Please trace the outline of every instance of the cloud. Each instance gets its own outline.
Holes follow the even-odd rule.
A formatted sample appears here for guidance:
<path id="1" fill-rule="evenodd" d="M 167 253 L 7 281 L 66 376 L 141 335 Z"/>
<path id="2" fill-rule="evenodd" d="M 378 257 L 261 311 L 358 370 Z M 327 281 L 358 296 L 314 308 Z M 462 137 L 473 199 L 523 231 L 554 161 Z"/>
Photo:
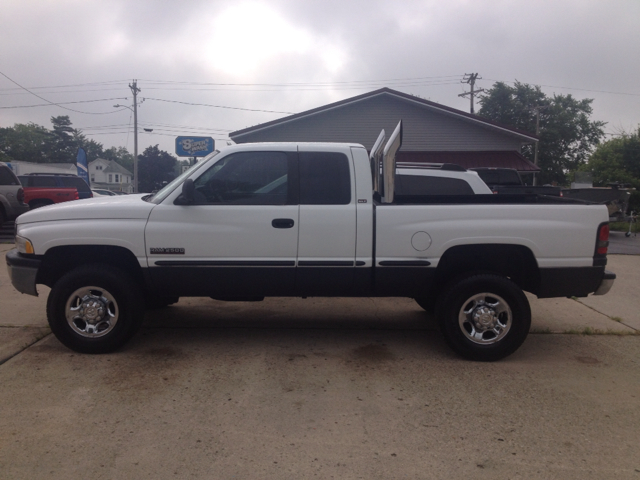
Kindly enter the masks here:
<path id="1" fill-rule="evenodd" d="M 482 78 L 476 87 L 488 88 L 496 81 L 519 81 L 543 85 L 545 93 L 571 93 L 578 98 L 594 98 L 594 118 L 627 128 L 639 124 L 640 98 L 635 79 L 640 75 L 640 65 L 634 61 L 640 38 L 640 3 L 636 0 L 562 0 L 530 2 L 515 0 L 474 1 L 470 0 L 239 0 L 137 0 L 93 0 L 3 0 L 0 5 L 0 70 L 26 87 L 48 87 L 37 92 L 55 102 L 129 97 L 125 100 L 78 104 L 72 108 L 95 113 L 110 113 L 113 104 L 132 101 L 128 84 L 136 77 L 142 97 L 242 108 L 298 112 L 385 86 L 468 111 L 468 100 L 457 97 L 469 86 L 459 83 L 464 73 L 478 72 Z M 147 100 L 139 110 L 140 122 L 176 125 L 175 130 L 155 128 L 152 135 L 142 133 L 140 149 L 158 142 L 166 151 L 173 151 L 173 133 L 182 134 L 181 126 L 210 128 L 213 136 L 222 136 L 218 129 L 233 130 L 272 120 L 284 114 L 212 108 Z M 0 109 L 0 128 L 30 121 L 49 127 L 50 116 L 68 114 L 78 129 L 120 124 L 122 131 L 128 130 L 130 111 L 104 115 L 75 114 L 56 107 Z M 0 107 L 43 103 L 0 77 Z M 118 130 L 113 128 L 93 137 L 108 147 L 125 145 L 132 150 L 132 135 L 106 133 Z M 597 90 L 633 93 L 629 96 L 605 94 Z M 59 86 L 79 84 L 92 86 L 63 88 Z M 566 90 L 544 85 L 570 87 Z"/>

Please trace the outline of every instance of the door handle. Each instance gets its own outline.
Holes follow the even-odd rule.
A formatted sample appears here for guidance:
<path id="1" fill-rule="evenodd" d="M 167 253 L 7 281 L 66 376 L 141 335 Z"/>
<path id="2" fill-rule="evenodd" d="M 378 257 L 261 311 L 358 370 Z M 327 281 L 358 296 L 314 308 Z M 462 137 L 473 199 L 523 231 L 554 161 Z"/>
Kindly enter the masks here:
<path id="1" fill-rule="evenodd" d="M 292 219 L 281 218 L 279 219 L 275 219 L 272 221 L 272 225 L 274 228 L 278 228 L 282 229 L 291 228 L 294 226 L 294 220 Z"/>

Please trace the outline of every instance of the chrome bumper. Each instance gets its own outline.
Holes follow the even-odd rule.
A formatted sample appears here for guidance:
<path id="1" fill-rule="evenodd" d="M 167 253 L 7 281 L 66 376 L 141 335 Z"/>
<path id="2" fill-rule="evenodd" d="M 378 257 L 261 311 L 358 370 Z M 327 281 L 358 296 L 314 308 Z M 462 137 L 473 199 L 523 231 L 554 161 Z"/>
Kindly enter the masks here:
<path id="1" fill-rule="evenodd" d="M 35 296 L 38 296 L 36 285 L 36 279 L 41 260 L 22 256 L 15 248 L 6 253 L 6 258 L 7 268 L 9 276 L 13 285 L 19 292 Z"/>
<path id="2" fill-rule="evenodd" d="M 610 288 L 611 289 L 616 278 L 616 274 L 612 272 L 605 270 L 603 278 L 599 287 L 594 293 L 594 295 L 603 295 L 609 292 Z"/>

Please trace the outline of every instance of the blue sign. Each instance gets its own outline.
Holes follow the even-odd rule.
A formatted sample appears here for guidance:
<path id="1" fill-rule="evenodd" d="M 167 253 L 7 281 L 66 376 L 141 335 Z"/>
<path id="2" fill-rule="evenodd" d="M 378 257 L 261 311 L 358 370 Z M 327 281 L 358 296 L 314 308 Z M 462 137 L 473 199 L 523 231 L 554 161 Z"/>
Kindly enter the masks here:
<path id="1" fill-rule="evenodd" d="M 177 155 L 183 157 L 202 157 L 206 156 L 214 151 L 214 140 L 210 137 L 192 137 L 180 136 L 176 138 L 176 148 L 175 150 Z"/>
<path id="2" fill-rule="evenodd" d="M 90 179 L 88 173 L 88 166 L 86 153 L 83 148 L 78 148 L 77 155 L 76 163 L 77 169 L 77 175 L 83 179 L 84 179 L 88 186 L 90 184 Z"/>

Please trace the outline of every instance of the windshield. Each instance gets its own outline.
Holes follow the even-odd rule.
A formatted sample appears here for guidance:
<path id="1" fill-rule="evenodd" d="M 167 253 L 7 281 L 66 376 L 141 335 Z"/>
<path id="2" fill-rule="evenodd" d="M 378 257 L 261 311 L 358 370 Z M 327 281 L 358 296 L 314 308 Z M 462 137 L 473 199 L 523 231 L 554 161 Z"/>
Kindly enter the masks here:
<path id="1" fill-rule="evenodd" d="M 175 188 L 183 182 L 187 178 L 196 172 L 212 158 L 216 156 L 219 152 L 217 149 L 208 156 L 184 172 L 163 188 L 154 195 L 150 197 L 145 197 L 144 200 L 152 203 L 159 204 L 169 195 L 173 192 Z"/>

